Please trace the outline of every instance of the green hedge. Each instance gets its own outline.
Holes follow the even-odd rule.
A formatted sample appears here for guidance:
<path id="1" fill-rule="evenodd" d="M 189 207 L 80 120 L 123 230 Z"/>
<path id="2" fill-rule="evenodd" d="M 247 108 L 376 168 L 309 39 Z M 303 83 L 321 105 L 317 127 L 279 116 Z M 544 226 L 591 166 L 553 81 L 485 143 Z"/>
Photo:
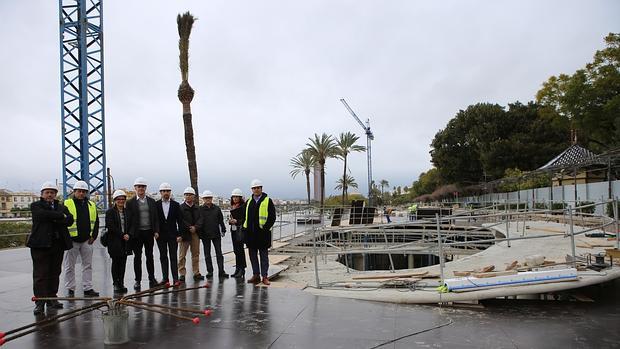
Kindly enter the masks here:
<path id="1" fill-rule="evenodd" d="M 31 230 L 31 222 L 0 222 L 0 249 L 9 248 L 20 247 L 24 247 L 26 242 L 27 234 L 29 234 Z M 13 235 L 18 233 L 20 235 Z M 7 235 L 11 235 L 13 236 L 5 236 Z"/>

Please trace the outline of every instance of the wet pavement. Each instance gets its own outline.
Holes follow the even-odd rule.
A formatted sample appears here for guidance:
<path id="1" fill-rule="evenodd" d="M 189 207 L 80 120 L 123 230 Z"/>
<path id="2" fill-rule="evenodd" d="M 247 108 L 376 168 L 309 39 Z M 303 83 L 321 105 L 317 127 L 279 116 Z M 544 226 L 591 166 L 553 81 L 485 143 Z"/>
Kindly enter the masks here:
<path id="1" fill-rule="evenodd" d="M 108 347 L 117 348 L 190 348 L 201 347 L 224 348 L 371 348 L 384 344 L 381 348 L 606 348 L 620 347 L 620 282 L 580 290 L 596 302 L 552 301 L 516 301 L 496 300 L 485 302 L 483 307 L 465 308 L 393 304 L 314 296 L 299 290 L 270 287 L 255 287 L 235 279 L 217 280 L 209 288 L 141 298 L 146 302 L 203 309 L 211 307 L 214 313 L 196 326 L 191 322 L 137 309 L 129 309 L 129 343 Z M 32 289 L 30 253 L 28 249 L 0 250 L 0 332 L 33 322 L 31 295 Z M 97 310 L 6 343 L 6 348 L 102 348 L 104 336 L 101 312 Z M 94 256 L 94 286 L 105 295 L 111 295 L 112 288 L 105 251 L 97 246 Z M 133 271 L 130 256 L 127 267 L 126 284 L 132 285 Z M 83 306 L 85 302 L 64 302 L 66 308 L 57 313 Z M 75 294 L 80 297 L 82 290 L 79 286 Z M 77 271 L 78 286 L 81 273 Z M 162 274 L 157 267 L 157 277 Z M 194 286 L 190 280 L 187 287 Z"/>

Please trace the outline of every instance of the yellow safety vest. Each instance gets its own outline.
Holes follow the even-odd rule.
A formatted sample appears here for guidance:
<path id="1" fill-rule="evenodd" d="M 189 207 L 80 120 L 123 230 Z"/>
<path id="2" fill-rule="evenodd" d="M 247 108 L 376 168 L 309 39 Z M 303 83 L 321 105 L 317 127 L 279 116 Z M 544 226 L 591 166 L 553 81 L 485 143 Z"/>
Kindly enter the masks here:
<path id="1" fill-rule="evenodd" d="M 260 226 L 261 230 L 267 221 L 268 215 L 268 211 L 269 199 L 266 195 L 264 199 L 261 203 L 259 207 L 259 228 Z M 248 225 L 248 213 L 250 204 L 250 200 L 255 200 L 251 196 L 248 201 L 246 205 L 245 216 L 246 218 L 243 224 L 243 228 L 247 229 Z"/>
<path id="2" fill-rule="evenodd" d="M 73 199 L 68 199 L 63 203 L 67 208 L 74 218 L 73 224 L 68 228 L 71 237 L 78 237 L 77 224 L 77 210 Z M 95 204 L 89 200 L 87 200 L 88 205 L 89 209 L 90 227 L 90 236 L 92 237 L 95 225 L 97 218 L 97 209 Z"/>

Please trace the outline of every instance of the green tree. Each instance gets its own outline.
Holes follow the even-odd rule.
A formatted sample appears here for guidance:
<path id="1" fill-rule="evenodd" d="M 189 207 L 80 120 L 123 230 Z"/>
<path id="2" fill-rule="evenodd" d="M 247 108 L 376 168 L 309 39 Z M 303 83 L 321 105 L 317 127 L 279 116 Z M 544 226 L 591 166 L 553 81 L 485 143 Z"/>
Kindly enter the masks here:
<path id="1" fill-rule="evenodd" d="M 303 150 L 295 157 L 290 160 L 290 165 L 293 169 L 290 173 L 293 179 L 299 174 L 303 172 L 306 178 L 306 182 L 307 196 L 308 204 L 310 204 L 310 181 L 309 179 L 311 171 L 315 163 L 315 160 L 312 156 L 307 150 Z"/>
<path id="2" fill-rule="evenodd" d="M 350 132 L 345 133 L 341 133 L 336 141 L 337 153 L 339 158 L 343 160 L 344 164 L 343 169 L 343 174 L 341 183 L 343 184 L 342 191 L 342 204 L 345 205 L 345 198 L 347 190 L 347 158 L 350 153 L 355 152 L 362 152 L 366 150 L 366 147 L 355 144 L 359 139 L 358 136 Z"/>
<path id="3" fill-rule="evenodd" d="M 338 154 L 336 145 L 332 136 L 324 133 L 321 135 L 315 134 L 313 138 L 309 138 L 310 142 L 306 144 L 308 148 L 306 149 L 319 165 L 320 170 L 321 186 L 320 190 L 321 192 L 320 205 L 323 206 L 325 195 L 325 167 L 326 159 L 336 157 Z"/>
<path id="4" fill-rule="evenodd" d="M 345 177 L 339 179 L 335 188 L 333 189 L 338 190 L 342 190 L 343 192 L 343 196 L 342 205 L 344 206 L 346 202 L 348 194 L 348 188 L 350 187 L 358 189 L 358 185 L 353 177 L 347 174 L 346 173 Z"/>
<path id="5" fill-rule="evenodd" d="M 537 94 L 537 101 L 545 107 L 547 113 L 569 121 L 572 128 L 578 131 L 578 140 L 592 151 L 599 152 L 620 146 L 620 33 L 611 33 L 605 37 L 606 48 L 596 51 L 592 61 L 571 75 L 565 74 L 550 77 L 544 84 Z"/>
<path id="6" fill-rule="evenodd" d="M 383 179 L 382 178 L 379 183 L 381 190 L 381 196 L 384 203 L 385 201 L 385 195 L 384 188 L 389 188 L 389 183 L 387 180 Z"/>
<path id="7" fill-rule="evenodd" d="M 196 154 L 194 142 L 194 137 L 192 121 L 191 104 L 195 93 L 188 81 L 188 77 L 189 65 L 188 61 L 189 51 L 189 38 L 196 18 L 189 12 L 186 13 L 177 15 L 177 23 L 179 38 L 179 65 L 181 73 L 181 83 L 178 89 L 178 100 L 182 103 L 183 111 L 183 119 L 186 149 L 189 173 L 191 186 L 198 192 L 198 179 L 196 159 Z"/>

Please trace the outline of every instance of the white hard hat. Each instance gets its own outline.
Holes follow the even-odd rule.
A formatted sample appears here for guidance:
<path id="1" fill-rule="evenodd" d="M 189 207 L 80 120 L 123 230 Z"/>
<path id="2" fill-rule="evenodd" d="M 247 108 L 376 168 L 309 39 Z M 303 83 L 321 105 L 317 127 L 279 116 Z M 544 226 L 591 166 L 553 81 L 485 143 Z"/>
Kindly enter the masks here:
<path id="1" fill-rule="evenodd" d="M 115 201 L 117 197 L 121 196 L 125 196 L 125 197 L 127 196 L 125 192 L 122 190 L 115 190 L 112 196 L 113 201 L 114 199 Z"/>
<path id="2" fill-rule="evenodd" d="M 231 196 L 237 196 L 242 197 L 243 195 L 243 193 L 241 189 L 237 188 L 233 189 L 233 190 L 231 194 Z"/>
<path id="3" fill-rule="evenodd" d="M 257 187 L 262 187 L 263 185 L 262 181 L 258 179 L 253 179 L 255 180 L 252 180 L 250 187 L 252 188 Z"/>
<path id="4" fill-rule="evenodd" d="M 73 187 L 73 190 L 89 190 L 88 185 L 85 181 L 81 181 L 81 180 L 75 183 Z"/>
<path id="5" fill-rule="evenodd" d="M 213 197 L 213 193 L 211 191 L 207 190 L 206 190 L 202 193 L 201 198 Z"/>
<path id="6" fill-rule="evenodd" d="M 55 183 L 50 181 L 46 181 L 48 182 L 43 183 L 41 187 L 41 191 L 43 191 L 47 189 L 55 190 L 57 193 L 58 189 Z"/>
<path id="7" fill-rule="evenodd" d="M 162 182 L 164 183 L 161 183 L 159 187 L 159 191 L 166 190 L 172 190 L 172 188 L 170 184 L 166 182 Z"/>
<path id="8" fill-rule="evenodd" d="M 195 191 L 193 187 L 188 187 L 184 190 L 183 194 L 191 194 L 195 195 Z"/>
<path id="9" fill-rule="evenodd" d="M 145 178 L 141 177 L 137 177 L 139 178 L 136 178 L 133 184 L 134 186 L 141 185 L 147 186 L 147 182 L 146 182 Z"/>

